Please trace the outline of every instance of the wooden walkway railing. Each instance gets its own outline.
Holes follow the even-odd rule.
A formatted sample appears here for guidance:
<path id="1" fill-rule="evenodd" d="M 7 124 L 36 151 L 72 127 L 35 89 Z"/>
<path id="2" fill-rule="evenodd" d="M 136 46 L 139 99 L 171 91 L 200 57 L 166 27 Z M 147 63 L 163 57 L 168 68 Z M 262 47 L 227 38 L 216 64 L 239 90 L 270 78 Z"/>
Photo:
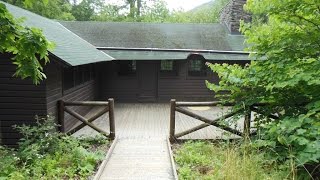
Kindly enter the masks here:
<path id="1" fill-rule="evenodd" d="M 66 102 L 61 99 L 58 103 L 58 118 L 60 126 L 60 130 L 61 132 L 65 132 L 64 120 L 65 114 L 64 112 L 66 112 L 77 119 L 78 120 L 82 122 L 82 123 L 65 133 L 70 134 L 72 134 L 78 131 L 87 125 L 88 126 L 105 136 L 111 139 L 115 139 L 115 127 L 114 106 L 114 99 L 110 98 L 107 102 L 99 101 L 88 101 Z M 103 109 L 91 117 L 87 119 L 78 113 L 69 108 L 71 106 L 97 106 L 104 107 Z M 104 114 L 109 112 L 109 118 L 110 132 L 109 134 L 104 130 L 98 127 L 92 123 L 94 121 Z"/>
<path id="2" fill-rule="evenodd" d="M 170 125 L 169 138 L 171 142 L 175 142 L 177 139 L 181 137 L 199 130 L 209 126 L 211 125 L 222 129 L 236 135 L 246 137 L 250 135 L 251 110 L 251 108 L 249 108 L 249 112 L 246 113 L 244 123 L 244 129 L 242 133 L 238 130 L 222 124 L 218 122 L 222 120 L 233 116 L 241 111 L 245 111 L 244 110 L 240 110 L 235 112 L 231 112 L 222 116 L 218 118 L 212 119 L 196 114 L 183 108 L 183 107 L 202 106 L 216 106 L 221 104 L 221 102 L 178 102 L 174 99 L 173 98 L 170 102 Z M 186 130 L 182 132 L 176 133 L 175 130 L 176 123 L 175 122 L 175 117 L 176 111 L 191 117 L 200 121 L 204 122 L 204 123 L 190 129 Z M 224 106 L 233 106 L 234 104 L 229 103 L 231 104 L 224 104 Z"/>

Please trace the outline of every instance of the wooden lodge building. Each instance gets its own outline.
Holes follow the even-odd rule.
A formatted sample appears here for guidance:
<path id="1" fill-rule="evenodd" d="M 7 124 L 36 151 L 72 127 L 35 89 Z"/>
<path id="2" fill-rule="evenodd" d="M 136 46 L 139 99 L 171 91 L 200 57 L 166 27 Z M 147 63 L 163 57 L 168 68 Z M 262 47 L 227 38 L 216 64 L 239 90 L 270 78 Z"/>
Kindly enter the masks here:
<path id="1" fill-rule="evenodd" d="M 48 114 L 57 115 L 57 101 L 61 99 L 69 101 L 106 100 L 111 97 L 117 102 L 168 102 L 172 98 L 179 100 L 205 100 L 212 99 L 214 94 L 205 87 L 205 80 L 218 83 L 218 77 L 206 67 L 205 62 L 245 64 L 249 62 L 248 54 L 243 52 L 244 37 L 240 35 L 233 35 L 223 24 L 183 24 L 161 23 L 127 23 L 95 22 L 59 22 L 45 18 L 28 11 L 0 1 L 7 6 L 8 10 L 16 17 L 26 17 L 24 25 L 42 29 L 46 37 L 56 45 L 55 49 L 50 52 L 50 63 L 44 67 L 47 78 L 39 85 L 33 85 L 31 80 L 22 80 L 13 76 L 16 67 L 10 61 L 11 54 L 0 54 L 0 144 L 14 145 L 21 136 L 11 127 L 16 124 L 33 124 L 35 115 L 44 115 Z M 65 124 L 66 131 L 71 128 L 77 121 L 66 115 Z M 90 109 L 79 107 L 77 111 L 86 114 Z"/>

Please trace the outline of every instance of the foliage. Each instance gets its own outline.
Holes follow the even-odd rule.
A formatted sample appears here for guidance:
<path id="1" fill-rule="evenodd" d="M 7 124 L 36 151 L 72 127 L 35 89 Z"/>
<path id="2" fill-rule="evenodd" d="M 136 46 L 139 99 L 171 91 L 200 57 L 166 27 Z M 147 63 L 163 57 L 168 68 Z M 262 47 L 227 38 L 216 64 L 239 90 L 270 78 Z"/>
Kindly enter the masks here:
<path id="1" fill-rule="evenodd" d="M 320 141 L 319 137 L 320 131 L 320 62 L 319 51 L 320 45 L 319 41 L 320 33 L 320 5 L 319 1 L 313 0 L 286 0 L 282 1 L 272 0 L 248 0 L 245 8 L 254 15 L 252 22 L 246 24 L 242 23 L 241 29 L 246 38 L 246 41 L 249 46 L 248 51 L 253 52 L 250 56 L 255 60 L 251 64 L 244 67 L 238 65 L 216 64 L 207 64 L 211 69 L 218 74 L 220 80 L 219 84 L 214 84 L 207 82 L 208 88 L 216 92 L 218 97 L 225 101 L 233 101 L 238 105 L 234 108 L 243 108 L 247 109 L 255 103 L 267 103 L 268 105 L 259 108 L 259 115 L 256 119 L 261 131 L 261 140 L 257 143 L 265 147 L 272 148 L 278 156 L 278 160 L 286 161 L 294 155 L 297 165 L 301 166 L 309 163 L 318 164 L 320 159 Z M 269 118 L 270 113 L 280 117 L 276 119 Z M 220 94 L 221 91 L 227 91 L 231 93 Z"/>
<path id="2" fill-rule="evenodd" d="M 172 22 L 177 23 L 175 22 L 182 23 L 217 23 L 219 22 L 220 12 L 225 5 L 226 5 L 229 0 L 216 0 L 211 3 L 210 3 L 203 7 L 199 7 L 193 10 L 185 12 L 180 10 L 176 10 L 170 14 L 170 15 L 166 21 L 168 22 Z"/>
<path id="3" fill-rule="evenodd" d="M 97 162 L 103 158 L 103 151 L 90 152 L 84 148 L 87 147 L 93 143 L 98 144 L 103 144 L 107 142 L 100 139 L 80 140 L 55 131 L 56 127 L 51 118 L 45 119 L 41 119 L 37 118 L 37 126 L 28 126 L 24 125 L 16 128 L 25 136 L 20 141 L 18 150 L 16 151 L 1 147 L 0 151 L 0 155 L 3 159 L 0 163 L 1 170 L 0 171 L 0 178 L 15 179 L 75 179 L 84 178 L 92 174 L 96 167 Z"/>
<path id="4" fill-rule="evenodd" d="M 35 84 L 38 84 L 43 78 L 47 78 L 43 72 L 43 68 L 42 65 L 47 63 L 49 61 L 48 57 L 48 53 L 47 49 L 54 47 L 50 42 L 48 42 L 39 29 L 33 28 L 24 27 L 19 24 L 23 21 L 16 19 L 9 13 L 4 4 L 0 3 L 0 26 L 1 24 L 0 33 L 0 53 L 8 53 L 13 54 L 12 62 L 17 66 L 16 73 L 13 75 L 23 78 L 23 79 L 29 77 L 32 79 Z"/>
<path id="5" fill-rule="evenodd" d="M 202 7 L 186 12 L 181 10 L 177 10 L 170 12 L 165 1 L 163 0 L 127 0 L 117 1 L 117 4 L 114 4 L 100 0 L 83 0 L 77 4 L 75 0 L 72 4 L 67 0 L 51 0 L 46 3 L 45 1 L 36 1 L 32 3 L 24 3 L 24 0 L 5 0 L 5 1 L 17 6 L 21 7 L 51 19 L 66 20 L 88 21 L 92 20 L 97 21 L 131 22 L 162 22 L 185 23 L 218 23 L 220 10 L 225 6 L 228 0 L 216 0 L 204 7 Z"/>
<path id="6" fill-rule="evenodd" d="M 149 6 L 149 8 L 146 4 L 143 9 L 142 15 L 141 15 L 139 20 L 137 21 L 146 22 L 165 22 L 169 18 L 170 14 L 169 10 L 165 1 L 161 0 L 159 0 L 154 2 L 153 2 L 152 6 Z"/>
<path id="7" fill-rule="evenodd" d="M 17 6 L 21 7 L 28 10 L 40 15 L 51 19 L 68 20 L 75 20 L 74 16 L 71 12 L 72 6 L 69 2 L 68 0 L 49 0 L 43 1 L 45 0 L 37 1 L 27 2 L 27 4 L 25 0 L 4 0 L 4 1 L 14 5 Z"/>
<path id="8" fill-rule="evenodd" d="M 78 4 L 74 4 L 71 11 L 73 16 L 74 16 L 77 21 L 87 21 L 91 20 L 96 13 L 95 12 L 96 8 L 100 8 L 104 5 L 103 4 L 100 0 L 83 0 Z"/>
<path id="9" fill-rule="evenodd" d="M 239 145 L 235 143 L 229 143 L 225 142 L 217 143 L 213 143 L 202 141 L 190 141 L 185 143 L 175 151 L 175 155 L 174 156 L 178 166 L 179 179 L 222 179 L 226 180 L 249 179 L 287 179 L 290 175 L 290 170 L 289 166 L 285 164 L 281 165 L 267 159 L 265 153 L 255 149 Z"/>

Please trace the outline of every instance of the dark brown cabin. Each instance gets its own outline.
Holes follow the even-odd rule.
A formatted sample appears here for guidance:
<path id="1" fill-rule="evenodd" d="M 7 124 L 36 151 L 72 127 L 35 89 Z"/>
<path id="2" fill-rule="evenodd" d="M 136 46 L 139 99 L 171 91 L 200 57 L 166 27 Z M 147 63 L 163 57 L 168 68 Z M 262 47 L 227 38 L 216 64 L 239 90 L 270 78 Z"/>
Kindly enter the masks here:
<path id="1" fill-rule="evenodd" d="M 110 97 L 116 98 L 116 102 L 168 102 L 172 98 L 179 100 L 208 100 L 214 98 L 214 94 L 205 87 L 205 80 L 218 83 L 218 77 L 214 74 L 206 67 L 205 62 L 222 63 L 227 63 L 231 64 L 236 63 L 243 65 L 248 62 L 248 53 L 243 53 L 244 45 L 244 38 L 240 35 L 231 35 L 225 26 L 218 24 L 188 24 L 166 23 L 145 23 L 113 22 L 66 22 L 62 21 L 61 24 L 102 51 L 112 56 L 115 60 L 101 64 L 100 69 L 100 96 L 103 99 Z"/>
<path id="2" fill-rule="evenodd" d="M 218 77 L 205 66 L 205 62 L 248 64 L 248 54 L 243 52 L 243 37 L 231 35 L 221 24 L 187 24 L 123 23 L 79 22 L 56 22 L 19 8 L 5 3 L 10 12 L 16 17 L 27 17 L 25 25 L 41 28 L 48 39 L 56 44 L 55 50 L 50 51 L 50 63 L 45 66 L 46 80 L 42 81 L 40 85 L 33 85 L 31 81 L 13 77 L 15 67 L 10 60 L 11 56 L 7 54 L 0 54 L 0 134 L 1 144 L 14 145 L 21 136 L 11 127 L 16 124 L 35 124 L 35 115 L 50 115 L 57 116 L 57 101 L 61 99 L 69 101 L 106 100 L 111 97 L 115 98 L 115 102 L 167 102 L 172 98 L 179 100 L 206 100 L 214 98 L 214 94 L 205 87 L 205 80 L 218 83 Z M 76 120 L 66 115 L 64 124 L 67 131 L 75 124 Z M 77 111 L 86 114 L 90 109 L 82 107 L 78 107 Z"/>
<path id="3" fill-rule="evenodd" d="M 21 80 L 21 78 L 13 77 L 16 67 L 12 64 L 11 59 L 12 55 L 0 53 L 0 144 L 15 145 L 17 141 L 21 136 L 12 128 L 13 125 L 30 124 L 35 124 L 35 115 L 44 116 L 48 114 L 55 116 L 57 115 L 57 101 L 61 99 L 72 101 L 78 101 L 93 100 L 97 99 L 99 95 L 97 89 L 98 80 L 96 73 L 96 64 L 114 59 L 98 50 L 93 46 L 65 28 L 59 23 L 14 6 L 4 3 L 12 14 L 16 17 L 27 17 L 24 23 L 27 26 L 42 28 L 44 34 L 49 40 L 54 42 L 56 46 L 54 50 L 50 52 L 50 63 L 47 64 L 44 71 L 47 77 L 40 85 L 34 85 L 30 79 Z M 65 125 L 67 129 L 74 125 L 76 120 L 66 115 Z M 78 107 L 78 112 L 85 114 L 90 110 L 83 107 Z"/>

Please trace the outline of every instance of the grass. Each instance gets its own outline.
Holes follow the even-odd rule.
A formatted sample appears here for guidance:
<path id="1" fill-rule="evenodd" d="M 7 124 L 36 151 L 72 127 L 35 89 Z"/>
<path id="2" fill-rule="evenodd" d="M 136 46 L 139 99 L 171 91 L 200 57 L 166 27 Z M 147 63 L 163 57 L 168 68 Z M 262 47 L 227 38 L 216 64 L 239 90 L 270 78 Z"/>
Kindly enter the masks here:
<path id="1" fill-rule="evenodd" d="M 288 179 L 292 179 L 291 176 L 290 166 L 280 165 L 271 160 L 268 160 L 265 153 L 243 145 L 239 145 L 235 143 L 214 143 L 206 141 L 190 141 L 178 146 L 174 149 L 175 156 L 175 160 L 177 164 L 179 179 L 199 179 L 210 180 L 214 179 L 233 180 L 267 180 Z"/>

